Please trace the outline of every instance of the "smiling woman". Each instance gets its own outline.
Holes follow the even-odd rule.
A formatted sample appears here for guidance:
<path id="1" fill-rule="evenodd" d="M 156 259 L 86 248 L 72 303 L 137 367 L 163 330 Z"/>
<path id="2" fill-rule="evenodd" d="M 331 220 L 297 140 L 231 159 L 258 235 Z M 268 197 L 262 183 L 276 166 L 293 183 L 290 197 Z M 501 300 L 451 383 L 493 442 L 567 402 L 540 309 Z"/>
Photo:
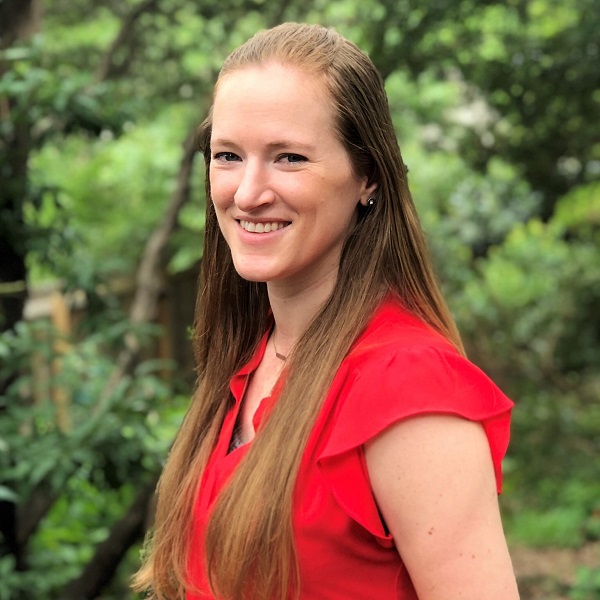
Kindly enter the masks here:
<path id="1" fill-rule="evenodd" d="M 370 60 L 358 48 L 333 31 L 317 26 L 286 24 L 256 35 L 228 57 L 217 82 L 211 115 L 203 126 L 201 143 L 208 169 L 205 250 L 194 337 L 199 376 L 198 388 L 161 478 L 155 529 L 145 564 L 136 577 L 136 587 L 156 599 L 300 600 L 514 600 L 518 595 L 497 505 L 512 402 L 464 356 L 460 338 L 435 281 L 408 186 L 381 79 Z"/>
<path id="2" fill-rule="evenodd" d="M 217 88 L 213 107 L 210 176 L 212 198 L 221 231 L 231 251 L 236 271 L 246 280 L 268 282 L 271 290 L 283 294 L 291 288 L 309 287 L 321 304 L 329 295 L 335 282 L 343 244 L 355 219 L 357 203 L 365 204 L 376 188 L 376 184 L 367 185 L 367 175 L 355 175 L 350 159 L 336 131 L 333 106 L 323 77 L 308 78 L 299 69 L 272 62 L 259 67 L 233 71 L 221 79 Z"/>

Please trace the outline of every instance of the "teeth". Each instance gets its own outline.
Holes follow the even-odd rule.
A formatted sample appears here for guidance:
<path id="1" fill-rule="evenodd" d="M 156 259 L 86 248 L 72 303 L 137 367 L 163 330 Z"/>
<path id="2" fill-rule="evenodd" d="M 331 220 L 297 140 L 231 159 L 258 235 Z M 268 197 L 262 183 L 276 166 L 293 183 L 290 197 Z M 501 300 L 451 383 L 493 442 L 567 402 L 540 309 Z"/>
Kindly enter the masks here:
<path id="1" fill-rule="evenodd" d="M 240 219 L 240 224 L 242 228 L 249 232 L 256 233 L 267 233 L 281 229 L 288 225 L 289 223 L 278 222 L 262 223 L 257 223 L 241 220 Z"/>

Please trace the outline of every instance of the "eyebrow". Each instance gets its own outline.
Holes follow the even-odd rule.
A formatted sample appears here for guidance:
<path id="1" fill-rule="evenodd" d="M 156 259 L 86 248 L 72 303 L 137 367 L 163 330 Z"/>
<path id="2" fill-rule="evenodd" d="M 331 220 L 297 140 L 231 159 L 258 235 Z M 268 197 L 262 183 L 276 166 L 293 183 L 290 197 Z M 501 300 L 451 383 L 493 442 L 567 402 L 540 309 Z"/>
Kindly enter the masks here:
<path id="1" fill-rule="evenodd" d="M 289 148 L 307 151 L 315 151 L 315 146 L 313 145 L 297 141 L 282 139 L 279 140 L 274 140 L 266 144 L 267 148 L 275 150 L 282 149 L 289 149 Z M 223 138 L 211 139 L 211 146 L 239 147 L 237 143 L 231 140 Z"/>
<path id="2" fill-rule="evenodd" d="M 282 139 L 283 140 L 276 140 L 268 143 L 267 147 L 275 149 L 296 148 L 303 149 L 309 151 L 316 149 L 312 144 L 309 144 L 298 141 L 294 141 Z"/>

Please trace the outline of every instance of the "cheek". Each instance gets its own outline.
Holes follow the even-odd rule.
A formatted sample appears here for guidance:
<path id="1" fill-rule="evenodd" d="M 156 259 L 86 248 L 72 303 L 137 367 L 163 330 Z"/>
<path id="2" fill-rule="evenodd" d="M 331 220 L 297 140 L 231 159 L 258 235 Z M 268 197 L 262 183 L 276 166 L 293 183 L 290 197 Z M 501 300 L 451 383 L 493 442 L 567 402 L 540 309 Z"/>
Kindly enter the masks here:
<path id="1" fill-rule="evenodd" d="M 226 221 L 227 210 L 229 205 L 226 199 L 226 196 L 223 195 L 222 190 L 219 186 L 213 187 L 211 183 L 211 194 L 213 207 L 219 228 L 225 236 L 225 232 L 224 228 Z"/>
<path id="2" fill-rule="evenodd" d="M 221 233 L 227 244 L 230 245 L 230 234 L 226 226 L 226 216 L 224 210 L 220 209 L 218 204 L 213 201 L 218 226 Z"/>
<path id="3" fill-rule="evenodd" d="M 210 178 L 210 186 L 212 198 L 216 211 L 223 210 L 232 202 L 233 195 L 235 192 L 235 187 L 232 183 L 231 178 L 225 177 L 222 173 L 214 174 L 211 171 Z"/>

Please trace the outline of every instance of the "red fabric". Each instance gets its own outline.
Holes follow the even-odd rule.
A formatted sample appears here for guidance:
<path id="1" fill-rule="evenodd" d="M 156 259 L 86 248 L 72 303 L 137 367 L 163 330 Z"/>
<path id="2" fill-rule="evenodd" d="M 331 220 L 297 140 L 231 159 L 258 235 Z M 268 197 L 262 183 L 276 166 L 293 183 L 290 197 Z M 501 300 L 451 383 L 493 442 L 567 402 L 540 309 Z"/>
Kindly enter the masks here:
<path id="1" fill-rule="evenodd" d="M 501 487 L 501 462 L 508 445 L 511 402 L 478 368 L 457 353 L 443 337 L 392 301 L 383 304 L 340 367 L 326 398 L 306 448 L 298 477 L 293 517 L 300 570 L 302 600 L 413 600 L 417 598 L 408 573 L 381 521 L 371 490 L 362 445 L 398 420 L 421 414 L 436 413 L 452 414 L 482 423 L 489 441 L 499 492 Z M 194 582 L 199 588 L 208 590 L 202 558 L 204 528 L 217 495 L 250 446 L 243 446 L 228 454 L 228 449 L 247 379 L 262 359 L 268 337 L 266 333 L 252 360 L 231 381 L 231 390 L 236 402 L 225 420 L 219 440 L 206 468 L 195 509 L 193 546 L 190 558 Z M 255 429 L 259 425 L 268 403 L 264 401 L 254 417 Z M 187 600 L 212 598 L 209 592 L 202 596 L 187 594 Z"/>

